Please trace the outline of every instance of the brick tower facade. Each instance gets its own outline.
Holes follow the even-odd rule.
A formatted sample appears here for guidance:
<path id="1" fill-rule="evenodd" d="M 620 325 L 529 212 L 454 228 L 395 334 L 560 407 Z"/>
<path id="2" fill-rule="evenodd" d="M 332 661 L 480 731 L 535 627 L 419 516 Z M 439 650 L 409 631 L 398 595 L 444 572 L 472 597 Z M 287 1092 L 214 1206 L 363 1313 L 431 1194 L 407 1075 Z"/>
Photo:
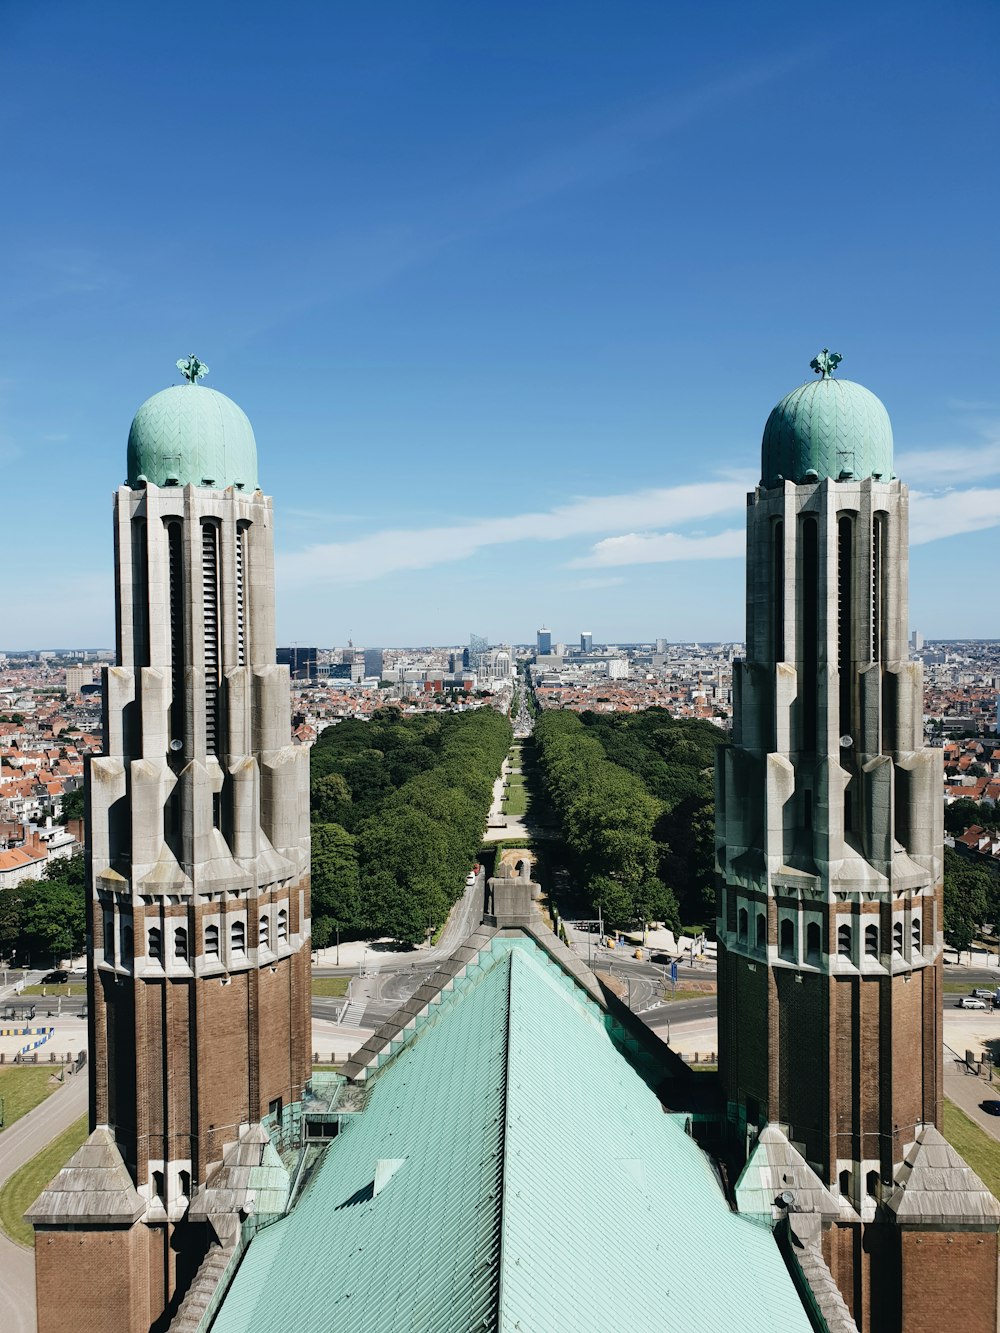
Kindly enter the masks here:
<path id="1" fill-rule="evenodd" d="M 288 668 L 275 665 L 272 503 L 256 485 L 256 451 L 249 423 L 233 402 L 196 383 L 203 368 L 193 357 L 183 365 L 190 382 L 153 396 L 138 412 L 129 438 L 129 479 L 114 496 L 118 663 L 105 672 L 104 754 L 90 763 L 87 812 L 89 901 L 91 1138 L 34 1206 L 39 1333 L 72 1327 L 80 1333 L 140 1333 L 165 1325 L 208 1243 L 205 1223 L 188 1217 L 190 1201 L 247 1126 L 279 1123 L 298 1102 L 309 1073 L 310 928 L 307 752 L 291 746 Z"/>
<path id="2" fill-rule="evenodd" d="M 975 1185 L 915 1210 L 942 1123 L 942 840 L 941 753 L 922 745 L 922 670 L 907 652 L 907 487 L 893 476 L 891 431 L 885 409 L 866 389 L 831 377 L 838 359 L 823 353 L 813 364 L 823 378 L 794 391 L 772 412 L 764 436 L 762 483 L 748 496 L 746 659 L 735 666 L 733 744 L 721 751 L 717 769 L 717 825 L 720 1069 L 739 1158 L 752 1158 L 763 1126 L 778 1128 L 828 1192 L 822 1227 L 822 1254 L 860 1330 L 917 1332 L 939 1313 L 959 1261 L 975 1270 L 977 1312 L 963 1329 L 996 1327 L 997 1210 L 976 1177 L 953 1155 Z"/>

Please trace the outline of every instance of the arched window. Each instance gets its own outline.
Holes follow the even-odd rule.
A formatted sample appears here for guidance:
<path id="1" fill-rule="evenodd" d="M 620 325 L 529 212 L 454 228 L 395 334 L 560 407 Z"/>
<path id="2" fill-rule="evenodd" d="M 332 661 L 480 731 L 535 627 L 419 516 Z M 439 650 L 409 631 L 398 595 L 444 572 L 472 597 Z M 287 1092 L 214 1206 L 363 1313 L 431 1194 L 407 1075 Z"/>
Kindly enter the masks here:
<path id="1" fill-rule="evenodd" d="M 283 943 L 287 942 L 288 934 L 288 914 L 286 908 L 282 908 L 278 910 L 277 925 L 277 938 L 279 943 Z"/>
<path id="2" fill-rule="evenodd" d="M 821 953 L 821 928 L 817 922 L 810 922 L 807 927 L 807 961 L 814 964 L 819 962 Z"/>
<path id="3" fill-rule="evenodd" d="M 204 950 L 206 958 L 212 960 L 217 960 L 219 956 L 219 927 L 215 924 L 210 924 L 205 927 L 204 946 Z"/>
<path id="4" fill-rule="evenodd" d="M 841 924 L 838 928 L 837 936 L 838 946 L 838 956 L 849 958 L 852 956 L 852 930 L 850 924 Z"/>
<path id="5" fill-rule="evenodd" d="M 892 928 L 893 950 L 895 953 L 902 954 L 903 946 L 903 923 L 900 921 L 895 921 Z"/>
<path id="6" fill-rule="evenodd" d="M 920 916 L 914 916 L 911 921 L 911 947 L 914 953 L 920 953 L 922 946 L 922 928 Z"/>
<path id="7" fill-rule="evenodd" d="M 850 1193 L 851 1177 L 851 1172 L 847 1169 L 843 1169 L 839 1174 L 839 1186 L 841 1194 L 848 1197 Z"/>
<path id="8" fill-rule="evenodd" d="M 231 951 L 234 956 L 245 956 L 246 948 L 246 929 L 243 920 L 237 920 L 232 923 L 230 939 L 231 945 Z"/>
<path id="9" fill-rule="evenodd" d="M 763 950 L 766 945 L 766 918 L 764 912 L 758 912 L 756 918 L 756 948 Z"/>
<path id="10" fill-rule="evenodd" d="M 160 962 L 162 958 L 162 941 L 161 932 L 159 927 L 154 926 L 149 928 L 147 939 L 147 956 L 152 961 Z"/>
<path id="11" fill-rule="evenodd" d="M 258 941 L 260 949 L 265 949 L 269 948 L 269 943 L 270 925 L 268 916 L 265 914 L 260 917 L 259 922 L 259 934 Z"/>
<path id="12" fill-rule="evenodd" d="M 877 1197 L 879 1189 L 879 1173 L 874 1170 L 867 1172 L 866 1181 L 866 1185 L 867 1193 L 873 1197 Z"/>
<path id="13" fill-rule="evenodd" d="M 164 1172 L 155 1169 L 152 1173 L 152 1191 L 155 1198 L 162 1202 L 165 1198 Z"/>
<path id="14" fill-rule="evenodd" d="M 174 933 L 174 956 L 176 960 L 186 962 L 188 959 L 188 940 L 187 929 L 184 927 L 177 927 Z"/>
<path id="15" fill-rule="evenodd" d="M 865 954 L 870 957 L 877 957 L 879 953 L 879 934 L 878 927 L 873 924 L 865 926 Z"/>
<path id="16" fill-rule="evenodd" d="M 780 930 L 780 952 L 782 957 L 786 959 L 793 959 L 795 952 L 795 932 L 793 922 L 787 918 L 781 921 Z"/>
<path id="17" fill-rule="evenodd" d="M 741 941 L 746 941 L 748 936 L 748 910 L 744 907 L 740 907 L 738 913 L 738 939 Z"/>
<path id="18" fill-rule="evenodd" d="M 106 961 L 114 966 L 115 960 L 115 937 L 113 912 L 106 912 L 104 916 L 103 928 L 104 942 L 103 948 Z"/>
<path id="19" fill-rule="evenodd" d="M 178 1179 L 179 1191 L 182 1196 L 189 1198 L 191 1191 L 191 1176 L 189 1171 L 181 1169 L 178 1173 Z"/>
<path id="20" fill-rule="evenodd" d="M 133 925 L 125 923 L 122 929 L 122 963 L 126 966 L 131 966 L 133 960 L 134 942 Z"/>

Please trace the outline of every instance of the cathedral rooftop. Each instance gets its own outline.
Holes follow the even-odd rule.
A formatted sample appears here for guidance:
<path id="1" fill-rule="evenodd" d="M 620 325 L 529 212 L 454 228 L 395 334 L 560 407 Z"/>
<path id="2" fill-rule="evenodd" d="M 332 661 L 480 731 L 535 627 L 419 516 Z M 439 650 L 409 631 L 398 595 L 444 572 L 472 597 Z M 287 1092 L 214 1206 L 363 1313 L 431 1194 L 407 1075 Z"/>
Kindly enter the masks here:
<path id="1" fill-rule="evenodd" d="M 257 1232 L 212 1324 L 213 1333 L 282 1333 L 288 1327 L 348 1330 L 449 1329 L 654 1330 L 681 1324 L 714 1333 L 740 1329 L 790 1333 L 812 1326 L 770 1231 L 731 1212 L 709 1158 L 685 1131 L 685 1116 L 666 1114 L 652 1088 L 614 1038 L 612 1015 L 531 934 L 503 935 L 485 929 L 470 938 L 467 959 L 431 1001 L 403 1014 L 365 1082 L 366 1103 L 333 1140 L 317 1174 L 287 1217 Z M 726 1275 L 726 1282 L 705 1283 L 711 1273 Z"/>
<path id="2" fill-rule="evenodd" d="M 149 482 L 158 486 L 183 486 L 189 484 L 220 489 L 232 486 L 250 493 L 258 488 L 256 443 L 250 422 L 241 408 L 224 394 L 198 384 L 208 368 L 193 356 L 177 362 L 187 382 L 166 388 L 146 400 L 136 412 L 129 433 L 127 451 L 127 481 L 132 488 Z"/>
<path id="3" fill-rule="evenodd" d="M 888 481 L 893 476 L 893 443 L 891 426 L 887 411 L 879 399 L 862 385 L 834 377 L 842 357 L 825 349 L 809 364 L 820 377 L 789 392 L 772 410 L 765 426 L 762 444 L 762 485 L 769 490 L 787 480 L 799 484 L 830 478 L 840 480 L 874 477 Z"/>

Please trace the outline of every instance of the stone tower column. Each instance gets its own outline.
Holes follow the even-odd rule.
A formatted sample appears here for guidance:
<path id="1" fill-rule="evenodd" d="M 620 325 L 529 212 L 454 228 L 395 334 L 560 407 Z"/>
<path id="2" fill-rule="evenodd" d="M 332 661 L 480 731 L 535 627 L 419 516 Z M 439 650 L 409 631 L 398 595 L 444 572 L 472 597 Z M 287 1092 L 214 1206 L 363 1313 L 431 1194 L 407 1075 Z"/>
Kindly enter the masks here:
<path id="1" fill-rule="evenodd" d="M 129 480 L 114 495 L 118 662 L 105 673 L 105 752 L 90 763 L 87 812 L 90 945 L 91 1127 L 131 1182 L 128 1297 L 77 1328 L 144 1330 L 169 1311 L 204 1249 L 204 1227 L 186 1220 L 191 1199 L 243 1127 L 262 1121 L 279 1134 L 309 1078 L 309 893 L 308 752 L 291 744 L 288 670 L 275 665 L 272 502 L 256 486 L 256 450 L 249 424 L 235 404 L 194 381 L 154 396 L 138 412 L 129 441 Z M 37 1204 L 39 1329 L 56 1327 L 50 1286 L 66 1249 L 58 1203 L 51 1189 Z M 93 1234 L 108 1241 L 104 1222 Z"/>
<path id="2" fill-rule="evenodd" d="M 870 477 L 759 487 L 748 500 L 747 658 L 736 667 L 734 743 L 723 755 L 718 774 L 717 838 L 720 874 L 720 933 L 727 955 L 726 984 L 736 989 L 720 1038 L 724 1078 L 733 1114 L 751 1135 L 765 1122 L 785 1123 L 807 1157 L 863 1212 L 873 1212 L 878 1195 L 921 1125 L 941 1123 L 940 1007 L 942 818 L 940 752 L 922 748 L 922 684 L 920 666 L 905 659 L 907 490 L 901 481 Z M 743 1040 L 752 1012 L 764 1010 L 768 1020 L 752 1042 Z"/>
<path id="3" fill-rule="evenodd" d="M 919 1146 L 940 1129 L 942 1114 L 942 1038 L 941 1029 L 943 818 L 941 752 L 922 746 L 922 666 L 907 659 L 907 487 L 892 475 L 892 432 L 883 405 L 863 387 L 831 378 L 837 359 L 824 352 L 812 365 L 823 377 L 792 392 L 774 409 L 765 428 L 761 483 L 747 498 L 747 657 L 734 668 L 734 741 L 718 754 L 716 831 L 718 890 L 720 1071 L 739 1162 L 754 1154 L 762 1127 L 779 1132 L 832 1199 L 823 1221 L 823 1253 L 860 1328 L 911 1330 L 922 1326 L 901 1316 L 900 1192 Z M 980 1221 L 993 1210 L 979 1195 L 969 1209 Z M 996 1223 L 989 1215 L 990 1252 L 996 1264 Z"/>

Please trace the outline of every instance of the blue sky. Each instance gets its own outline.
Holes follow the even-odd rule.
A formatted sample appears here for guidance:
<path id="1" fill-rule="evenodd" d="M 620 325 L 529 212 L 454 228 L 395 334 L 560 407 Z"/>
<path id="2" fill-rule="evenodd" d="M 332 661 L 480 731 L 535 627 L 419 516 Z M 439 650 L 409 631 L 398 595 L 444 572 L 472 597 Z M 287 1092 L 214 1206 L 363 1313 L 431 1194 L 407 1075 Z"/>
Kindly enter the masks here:
<path id="1" fill-rule="evenodd" d="M 824 345 L 844 354 L 842 372 L 880 395 L 893 419 L 898 470 L 914 491 L 910 621 L 928 637 L 996 636 L 992 591 L 1000 507 L 997 4 L 840 4 L 520 3 L 219 3 L 197 6 L 38 2 L 0 5 L 0 99 L 4 193 L 0 219 L 0 455 L 5 575 L 0 647 L 110 644 L 113 636 L 110 494 L 123 477 L 127 427 L 140 401 L 175 380 L 174 361 L 193 350 L 212 368 L 208 383 L 239 401 L 255 425 L 262 482 L 277 510 L 279 638 L 320 644 L 453 642 L 476 632 L 524 641 L 546 622 L 556 637 L 718 639 L 742 637 L 744 491 L 758 479 L 760 431 L 772 404 L 809 375 L 808 360 Z"/>

